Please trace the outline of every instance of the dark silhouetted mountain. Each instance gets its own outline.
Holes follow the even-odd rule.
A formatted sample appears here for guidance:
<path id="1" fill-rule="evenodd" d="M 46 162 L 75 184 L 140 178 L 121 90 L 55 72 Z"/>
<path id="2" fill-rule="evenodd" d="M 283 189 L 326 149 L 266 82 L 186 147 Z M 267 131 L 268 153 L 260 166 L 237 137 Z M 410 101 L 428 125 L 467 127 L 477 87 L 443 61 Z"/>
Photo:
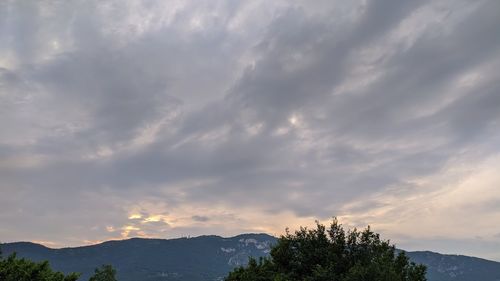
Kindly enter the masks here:
<path id="1" fill-rule="evenodd" d="M 49 260 L 52 267 L 56 270 L 66 272 L 79 272 L 83 273 L 81 280 L 87 280 L 95 268 L 103 264 L 112 264 L 117 270 L 117 276 L 119 281 L 146 281 L 169 280 L 196 281 L 222 280 L 227 273 L 236 266 L 246 264 L 249 256 L 259 257 L 268 255 L 271 247 L 277 238 L 264 234 L 244 234 L 230 238 L 224 238 L 217 236 L 203 236 L 192 238 L 183 238 L 166 240 L 160 239 L 143 239 L 137 238 L 119 241 L 110 241 L 95 245 L 74 248 L 52 249 L 37 244 L 26 242 L 8 243 L 1 246 L 5 255 L 15 251 L 19 256 L 28 258 L 36 261 Z M 428 266 L 428 281 L 500 281 L 500 263 L 477 258 L 453 255 L 445 255 L 429 252 L 408 252 L 408 256 L 414 261 Z"/>
<path id="2" fill-rule="evenodd" d="M 258 257 L 268 255 L 271 246 L 277 238 L 264 234 L 245 234 L 230 238 L 224 238 L 217 236 L 202 236 L 194 238 L 183 238 L 166 240 L 160 239 L 144 239 L 136 238 L 119 241 L 110 241 L 95 245 L 74 248 L 52 249 L 36 244 L 27 242 L 8 243 L 1 246 L 5 256 L 15 251 L 19 256 L 28 258 L 36 261 L 49 260 L 53 269 L 65 272 L 79 272 L 83 273 L 81 280 L 88 280 L 94 269 L 102 264 L 111 264 L 116 268 L 118 280 L 125 281 L 187 280 L 191 281 L 204 280 L 220 280 L 235 266 L 246 264 L 249 256 Z"/>
<path id="3" fill-rule="evenodd" d="M 408 256 L 415 262 L 425 264 L 427 267 L 427 277 L 429 281 L 500 281 L 500 263 L 479 258 L 460 255 L 447 255 L 426 251 L 419 251 L 415 252 L 407 252 Z"/>

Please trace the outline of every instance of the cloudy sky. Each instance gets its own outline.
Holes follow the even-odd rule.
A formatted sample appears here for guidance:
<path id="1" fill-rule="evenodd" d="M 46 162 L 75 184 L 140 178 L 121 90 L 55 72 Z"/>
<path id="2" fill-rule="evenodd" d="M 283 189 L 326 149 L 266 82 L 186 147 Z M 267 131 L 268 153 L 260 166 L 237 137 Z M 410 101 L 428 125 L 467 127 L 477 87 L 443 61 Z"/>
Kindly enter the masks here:
<path id="1" fill-rule="evenodd" d="M 156 1 L 152 0 L 80 1 L 4 1 L 0 6 L 0 241 L 30 240 L 54 247 L 81 245 L 136 236 L 169 238 L 189 235 L 214 234 L 229 236 L 244 232 L 265 232 L 279 236 L 288 225 L 291 229 L 338 216 L 344 225 L 362 227 L 368 224 L 402 248 L 468 254 L 500 261 L 500 1 L 465 1 L 455 0 L 421 1 L 231 1 Z"/>

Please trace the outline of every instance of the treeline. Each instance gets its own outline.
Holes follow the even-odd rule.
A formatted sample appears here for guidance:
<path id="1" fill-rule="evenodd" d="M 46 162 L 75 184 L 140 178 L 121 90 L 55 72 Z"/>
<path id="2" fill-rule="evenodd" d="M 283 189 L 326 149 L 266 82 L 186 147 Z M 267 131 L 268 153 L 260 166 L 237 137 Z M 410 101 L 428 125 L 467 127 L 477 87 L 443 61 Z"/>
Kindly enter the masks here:
<path id="1" fill-rule="evenodd" d="M 50 266 L 48 261 L 36 262 L 23 258 L 17 257 L 16 253 L 13 253 L 4 259 L 0 247 L 0 280 L 3 281 L 76 281 L 80 277 L 80 273 L 71 273 L 66 275 L 62 272 L 54 271 Z M 116 276 L 116 270 L 110 265 L 103 265 L 99 268 L 96 268 L 93 276 L 90 277 L 89 281 L 117 281 Z"/>

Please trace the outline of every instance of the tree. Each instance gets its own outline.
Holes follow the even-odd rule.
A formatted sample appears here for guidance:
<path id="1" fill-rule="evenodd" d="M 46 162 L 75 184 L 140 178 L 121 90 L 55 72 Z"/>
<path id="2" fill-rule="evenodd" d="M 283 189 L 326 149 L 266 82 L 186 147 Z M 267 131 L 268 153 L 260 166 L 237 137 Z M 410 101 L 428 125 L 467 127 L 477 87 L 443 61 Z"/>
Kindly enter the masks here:
<path id="1" fill-rule="evenodd" d="M 116 272 L 116 270 L 110 265 L 103 265 L 99 268 L 96 268 L 95 271 L 94 275 L 88 280 L 90 281 L 117 281 L 116 276 L 115 278 Z"/>
<path id="2" fill-rule="evenodd" d="M 0 254 L 0 280 L 5 281 L 75 281 L 79 278 L 79 274 L 73 273 L 65 275 L 61 272 L 53 271 L 50 267 L 48 261 L 39 262 L 35 262 L 22 258 L 18 258 L 16 254 L 14 253 L 3 259 Z"/>
<path id="3" fill-rule="evenodd" d="M 236 268 L 226 277 L 225 281 L 277 281 L 281 280 L 294 281 L 405 281 L 425 281 L 426 268 L 422 265 L 417 265 L 409 260 L 404 252 L 398 252 L 392 244 L 388 241 L 381 240 L 379 234 L 372 232 L 369 226 L 361 233 L 357 229 L 345 231 L 340 223 L 334 218 L 329 228 L 317 222 L 315 230 L 302 227 L 292 235 L 287 229 L 285 236 L 281 236 L 276 244 L 272 249 L 269 258 L 262 258 L 258 261 L 250 258 L 249 264 L 245 267 Z"/>

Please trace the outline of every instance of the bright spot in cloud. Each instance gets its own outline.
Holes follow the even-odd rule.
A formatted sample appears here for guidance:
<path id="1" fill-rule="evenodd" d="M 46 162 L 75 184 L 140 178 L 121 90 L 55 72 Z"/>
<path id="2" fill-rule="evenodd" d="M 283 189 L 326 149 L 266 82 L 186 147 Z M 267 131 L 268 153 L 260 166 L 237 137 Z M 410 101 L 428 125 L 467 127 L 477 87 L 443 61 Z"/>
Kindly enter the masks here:
<path id="1" fill-rule="evenodd" d="M 53 40 L 51 43 L 52 46 L 54 50 L 59 50 L 60 46 L 59 42 L 57 40 Z"/>
<path id="2" fill-rule="evenodd" d="M 165 219 L 166 218 L 162 215 L 153 215 L 148 217 L 147 217 L 142 221 L 147 222 L 155 222 L 164 221 Z"/>
<path id="3" fill-rule="evenodd" d="M 129 216 L 128 219 L 141 219 L 142 217 L 142 215 L 140 214 L 133 214 Z"/>

